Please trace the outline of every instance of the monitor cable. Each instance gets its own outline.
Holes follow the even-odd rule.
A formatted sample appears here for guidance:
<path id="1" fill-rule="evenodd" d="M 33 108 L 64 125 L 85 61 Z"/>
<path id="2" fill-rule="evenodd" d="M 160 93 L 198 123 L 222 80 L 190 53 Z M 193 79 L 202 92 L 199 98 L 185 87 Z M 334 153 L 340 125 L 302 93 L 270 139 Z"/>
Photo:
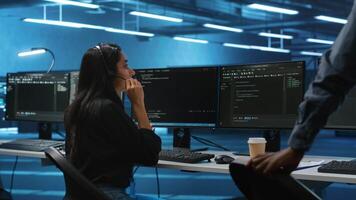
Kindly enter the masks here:
<path id="1" fill-rule="evenodd" d="M 63 139 L 65 139 L 65 133 L 61 132 L 56 130 L 57 131 L 53 131 Z"/>
<path id="2" fill-rule="evenodd" d="M 136 173 L 140 166 L 136 166 L 136 167 L 133 171 L 133 175 Z"/>
<path id="3" fill-rule="evenodd" d="M 207 139 L 201 137 L 195 136 L 192 135 L 191 137 L 195 140 L 201 143 L 211 147 L 215 147 L 221 149 L 225 151 L 231 151 L 231 150 L 227 148 L 222 146 L 223 145 L 218 144 Z"/>
<path id="4" fill-rule="evenodd" d="M 221 149 L 225 151 L 231 151 L 231 150 L 225 147 L 224 147 L 221 145 L 211 141 L 211 140 L 206 139 L 201 137 L 191 135 L 191 139 L 192 138 L 197 141 L 203 144 L 208 146 L 217 148 Z M 182 144 L 177 145 L 179 146 Z M 181 140 L 180 142 L 182 142 Z"/>
<path id="5" fill-rule="evenodd" d="M 15 157 L 15 162 L 13 167 L 12 172 L 10 183 L 10 193 L 12 193 L 12 191 L 14 179 L 15 172 L 18 160 L 18 156 Z"/>
<path id="6" fill-rule="evenodd" d="M 135 181 L 134 176 L 135 174 L 138 170 L 140 166 L 136 166 L 133 171 L 132 174 L 132 178 L 130 180 L 130 196 L 134 197 L 136 192 L 135 189 L 136 184 Z"/>
<path id="7" fill-rule="evenodd" d="M 159 181 L 158 168 L 159 167 L 155 166 L 156 179 L 157 187 L 157 194 L 159 200 L 160 198 L 160 185 Z"/>
<path id="8" fill-rule="evenodd" d="M 55 130 L 52 131 L 62 138 L 65 139 L 65 133 L 60 131 L 59 125 L 57 123 L 56 126 Z"/>

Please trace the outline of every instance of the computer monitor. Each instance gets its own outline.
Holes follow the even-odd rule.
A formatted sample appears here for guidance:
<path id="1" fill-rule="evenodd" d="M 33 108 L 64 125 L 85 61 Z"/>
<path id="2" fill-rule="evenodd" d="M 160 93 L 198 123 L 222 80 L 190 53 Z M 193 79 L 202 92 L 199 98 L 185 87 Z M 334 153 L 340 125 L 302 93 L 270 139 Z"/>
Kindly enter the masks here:
<path id="1" fill-rule="evenodd" d="M 5 107 L 5 103 L 6 91 L 6 77 L 0 77 L 0 112 L 2 113 Z"/>
<path id="2" fill-rule="evenodd" d="M 70 72 L 70 91 L 69 104 L 71 104 L 75 98 L 76 93 L 78 85 L 79 77 L 79 71 L 72 71 L 74 72 Z"/>
<path id="3" fill-rule="evenodd" d="M 350 129 L 355 130 L 356 128 L 356 87 L 354 87 L 349 93 L 346 97 L 342 105 L 340 105 L 338 109 L 330 116 L 325 127 L 325 128 L 336 129 Z"/>
<path id="4" fill-rule="evenodd" d="M 186 67 L 182 68 L 143 69 L 135 70 L 137 78 L 142 83 L 145 95 L 145 104 L 149 118 L 153 126 L 172 127 L 215 127 L 217 118 L 217 96 L 218 92 L 217 83 L 217 67 Z"/>
<path id="5" fill-rule="evenodd" d="M 251 128 L 272 129 L 291 128 L 294 126 L 297 114 L 297 109 L 299 104 L 302 100 L 304 92 L 304 77 L 305 63 L 302 61 L 285 62 L 261 64 L 241 65 L 225 66 L 221 68 L 220 77 L 219 110 L 219 126 L 223 128 Z"/>
<path id="6" fill-rule="evenodd" d="M 63 122 L 64 111 L 69 103 L 70 90 L 69 77 L 70 79 L 69 73 L 65 72 L 42 73 L 34 72 L 26 72 L 22 73 L 8 73 L 7 78 L 6 112 L 5 116 L 6 120 L 13 120 L 45 122 Z"/>
<path id="7" fill-rule="evenodd" d="M 0 127 L 9 127 L 10 124 L 9 123 L 5 121 L 5 107 L 6 91 L 6 77 L 0 77 Z"/>

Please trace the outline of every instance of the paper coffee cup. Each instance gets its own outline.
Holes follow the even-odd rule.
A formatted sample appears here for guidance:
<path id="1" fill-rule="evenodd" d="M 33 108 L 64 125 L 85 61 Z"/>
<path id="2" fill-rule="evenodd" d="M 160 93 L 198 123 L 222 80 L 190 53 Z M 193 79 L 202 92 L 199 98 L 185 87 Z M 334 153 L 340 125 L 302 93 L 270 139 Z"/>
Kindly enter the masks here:
<path id="1" fill-rule="evenodd" d="M 250 157 L 253 158 L 257 156 L 257 155 L 261 155 L 265 153 L 266 143 L 266 142 L 265 138 L 259 138 L 255 137 L 257 138 L 249 138 L 248 142 L 249 148 Z"/>

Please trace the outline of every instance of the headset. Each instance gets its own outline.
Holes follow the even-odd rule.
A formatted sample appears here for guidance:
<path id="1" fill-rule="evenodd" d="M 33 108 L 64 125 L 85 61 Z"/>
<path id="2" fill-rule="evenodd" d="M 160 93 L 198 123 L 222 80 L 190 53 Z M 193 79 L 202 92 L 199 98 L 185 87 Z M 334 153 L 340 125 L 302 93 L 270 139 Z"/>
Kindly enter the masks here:
<path id="1" fill-rule="evenodd" d="M 99 52 L 102 58 L 104 65 L 105 70 L 109 76 L 110 76 L 121 79 L 126 81 L 126 79 L 121 76 L 120 76 L 116 74 L 114 74 L 111 72 L 110 71 L 106 61 L 103 53 L 101 49 L 103 44 L 99 43 L 101 44 L 96 45 L 95 48 L 98 49 Z M 118 48 L 110 46 L 111 45 L 106 45 L 109 47 L 113 49 L 119 50 L 118 49 Z"/>

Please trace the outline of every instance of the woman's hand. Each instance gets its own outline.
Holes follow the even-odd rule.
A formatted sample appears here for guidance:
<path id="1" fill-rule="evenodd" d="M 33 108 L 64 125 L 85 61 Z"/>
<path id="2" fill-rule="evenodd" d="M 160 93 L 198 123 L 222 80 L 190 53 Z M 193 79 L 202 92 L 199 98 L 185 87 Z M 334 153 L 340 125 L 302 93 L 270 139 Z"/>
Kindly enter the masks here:
<path id="1" fill-rule="evenodd" d="M 149 121 L 145 107 L 144 100 L 144 93 L 143 88 L 141 84 L 138 80 L 132 78 L 130 79 L 125 80 L 125 88 L 127 95 L 129 98 L 132 105 L 133 111 L 133 113 L 138 122 L 138 124 L 139 128 L 143 128 L 152 130 L 152 127 Z"/>
<path id="2" fill-rule="evenodd" d="M 125 90 L 129 98 L 131 103 L 134 105 L 140 105 L 140 106 L 144 105 L 144 92 L 141 83 L 137 80 L 132 78 L 130 79 L 125 80 Z"/>

